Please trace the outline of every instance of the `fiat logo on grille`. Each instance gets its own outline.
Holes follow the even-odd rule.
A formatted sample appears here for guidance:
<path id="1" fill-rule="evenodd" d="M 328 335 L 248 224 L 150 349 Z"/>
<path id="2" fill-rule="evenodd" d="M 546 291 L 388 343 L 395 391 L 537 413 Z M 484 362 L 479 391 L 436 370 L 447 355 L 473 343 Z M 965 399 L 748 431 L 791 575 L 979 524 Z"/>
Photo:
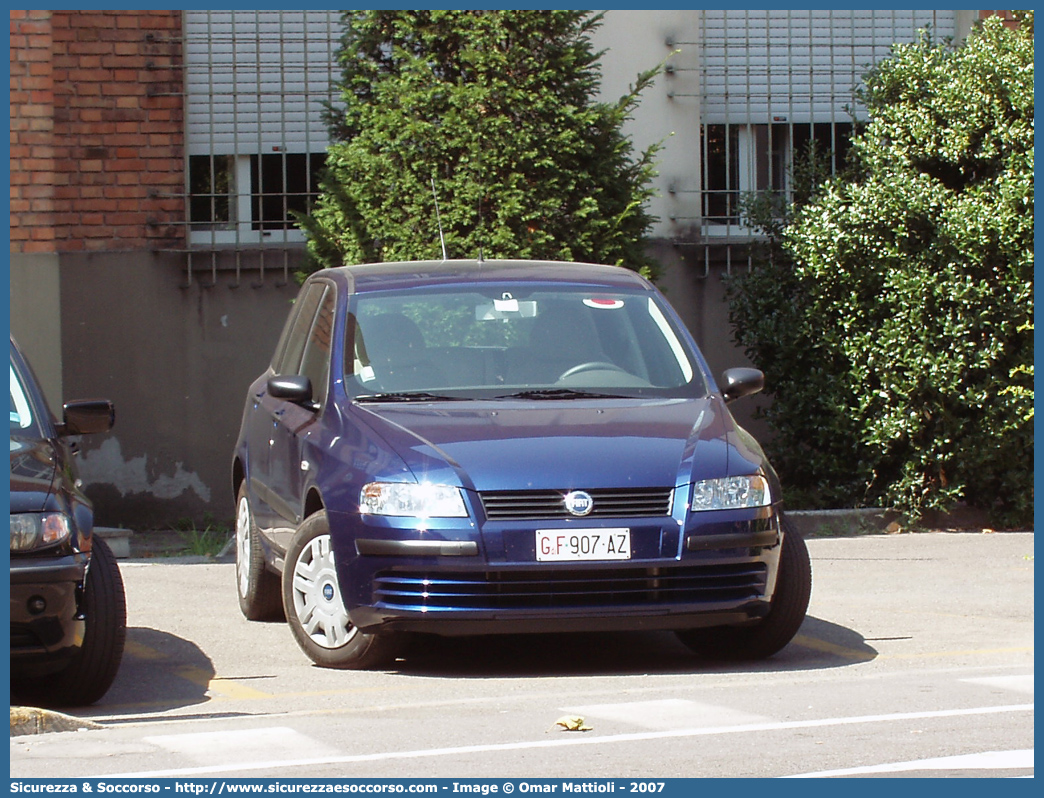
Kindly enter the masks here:
<path id="1" fill-rule="evenodd" d="M 593 499 L 590 494 L 583 491 L 573 491 L 565 495 L 564 500 L 564 504 L 569 513 L 575 516 L 586 516 L 592 511 L 594 504 Z"/>

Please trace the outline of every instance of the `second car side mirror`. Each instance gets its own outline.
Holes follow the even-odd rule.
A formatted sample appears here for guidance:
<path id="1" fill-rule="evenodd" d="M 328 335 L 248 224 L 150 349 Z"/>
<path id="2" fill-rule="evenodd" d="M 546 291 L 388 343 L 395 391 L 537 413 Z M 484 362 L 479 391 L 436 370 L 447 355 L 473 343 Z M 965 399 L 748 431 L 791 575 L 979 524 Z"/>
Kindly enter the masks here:
<path id="1" fill-rule="evenodd" d="M 113 427 L 115 419 L 114 407 L 111 401 L 105 400 L 78 400 L 63 404 L 63 421 L 58 427 L 58 434 L 63 435 L 80 435 L 106 432 Z"/>

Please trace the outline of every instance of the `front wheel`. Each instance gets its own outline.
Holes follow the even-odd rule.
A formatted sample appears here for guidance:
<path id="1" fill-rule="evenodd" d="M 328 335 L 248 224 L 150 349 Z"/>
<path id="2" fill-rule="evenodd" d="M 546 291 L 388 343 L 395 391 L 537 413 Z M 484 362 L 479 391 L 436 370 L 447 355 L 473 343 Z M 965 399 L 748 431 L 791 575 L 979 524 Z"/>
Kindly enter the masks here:
<path id="1" fill-rule="evenodd" d="M 754 625 L 741 627 L 717 627 L 686 630 L 675 632 L 680 640 L 694 652 L 711 658 L 735 660 L 755 660 L 769 657 L 784 648 L 797 633 L 805 617 L 811 593 L 811 567 L 807 548 L 803 539 L 787 518 L 782 518 L 783 537 L 776 588 L 768 614 Z"/>
<path id="2" fill-rule="evenodd" d="M 43 702 L 59 706 L 82 706 L 94 703 L 106 693 L 114 680 L 121 662 L 126 639 L 126 603 L 123 583 L 114 555 L 105 541 L 95 534 L 92 542 L 90 562 L 85 580 L 84 597 L 85 632 L 82 646 L 72 661 L 49 685 L 47 699 Z"/>
<path id="3" fill-rule="evenodd" d="M 305 654 L 315 663 L 323 667 L 346 669 L 367 669 L 381 667 L 391 662 L 401 650 L 402 636 L 364 633 L 353 625 L 343 603 L 337 576 L 328 520 L 325 512 L 318 512 L 308 517 L 297 531 L 287 552 L 282 584 L 284 610 L 293 635 Z"/>

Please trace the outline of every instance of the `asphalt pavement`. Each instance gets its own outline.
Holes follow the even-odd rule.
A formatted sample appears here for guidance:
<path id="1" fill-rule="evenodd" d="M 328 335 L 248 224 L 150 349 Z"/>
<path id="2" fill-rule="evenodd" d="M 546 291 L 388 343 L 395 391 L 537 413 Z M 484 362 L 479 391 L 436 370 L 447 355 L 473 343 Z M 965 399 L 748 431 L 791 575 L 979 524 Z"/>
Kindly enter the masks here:
<path id="1" fill-rule="evenodd" d="M 512 636 L 451 639 L 421 638 L 391 670 L 375 672 L 330 671 L 314 667 L 297 648 L 285 623 L 249 623 L 237 610 L 233 564 L 202 557 L 121 559 L 128 596 L 129 628 L 126 658 L 111 692 L 94 707 L 65 714 L 89 728 L 12 736 L 11 776 L 57 777 L 526 777 L 910 776 L 1024 776 L 1033 774 L 1034 534 L 977 532 L 876 535 L 808 540 L 815 583 L 808 618 L 794 642 L 772 659 L 756 664 L 722 664 L 694 657 L 668 633 Z M 581 718 L 587 731 L 569 730 L 561 719 Z"/>

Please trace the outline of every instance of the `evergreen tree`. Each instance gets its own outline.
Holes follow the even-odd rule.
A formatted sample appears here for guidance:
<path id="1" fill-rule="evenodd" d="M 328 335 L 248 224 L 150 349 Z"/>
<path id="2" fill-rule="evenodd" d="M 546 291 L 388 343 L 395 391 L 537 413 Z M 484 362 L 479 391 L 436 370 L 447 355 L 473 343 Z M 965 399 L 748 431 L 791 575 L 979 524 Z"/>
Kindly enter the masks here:
<path id="1" fill-rule="evenodd" d="M 346 11 L 340 59 L 344 74 L 339 84 L 341 105 L 330 109 L 331 144 L 319 198 L 310 215 L 299 220 L 307 235 L 312 267 L 390 260 L 441 258 L 435 192 L 449 257 L 528 258 L 606 262 L 651 271 L 654 264 L 645 251 L 645 236 L 654 219 L 646 212 L 656 146 L 637 155 L 621 128 L 658 70 L 640 74 L 630 92 L 615 103 L 595 102 L 601 71 L 590 38 L 601 17 L 577 11 Z"/>

